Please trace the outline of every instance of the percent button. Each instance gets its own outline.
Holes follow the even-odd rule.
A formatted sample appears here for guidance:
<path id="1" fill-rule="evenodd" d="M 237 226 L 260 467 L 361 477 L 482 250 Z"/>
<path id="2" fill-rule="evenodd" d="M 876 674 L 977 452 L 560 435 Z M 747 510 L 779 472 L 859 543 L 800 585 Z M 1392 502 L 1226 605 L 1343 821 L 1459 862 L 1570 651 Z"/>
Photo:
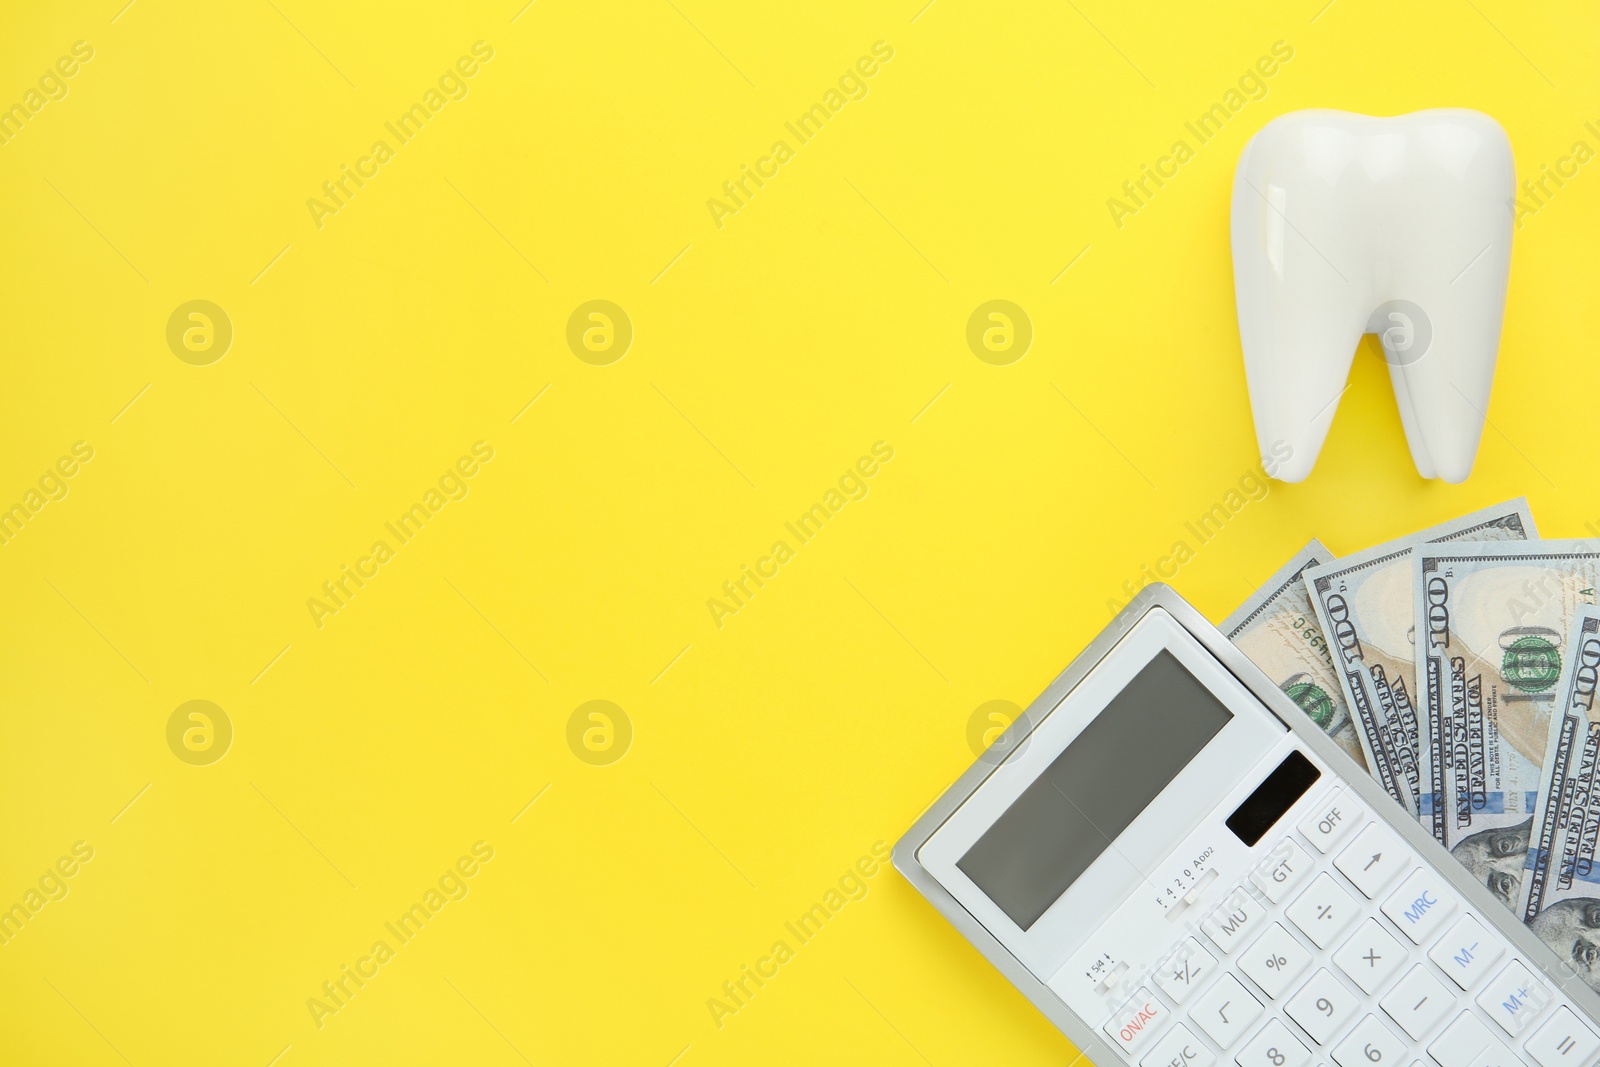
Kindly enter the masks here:
<path id="1" fill-rule="evenodd" d="M 1311 954 L 1280 924 L 1274 923 L 1240 956 L 1240 968 L 1270 997 L 1278 1000 L 1310 964 Z"/>

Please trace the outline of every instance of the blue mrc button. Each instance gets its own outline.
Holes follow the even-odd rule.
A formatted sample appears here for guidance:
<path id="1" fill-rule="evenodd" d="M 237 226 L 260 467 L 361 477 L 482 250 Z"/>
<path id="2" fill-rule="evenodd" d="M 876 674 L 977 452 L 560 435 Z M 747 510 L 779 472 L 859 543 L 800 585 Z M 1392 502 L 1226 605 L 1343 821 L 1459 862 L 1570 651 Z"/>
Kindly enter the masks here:
<path id="1" fill-rule="evenodd" d="M 1382 912 L 1401 929 L 1413 943 L 1420 944 L 1431 937 L 1455 913 L 1457 906 L 1456 898 L 1444 889 L 1441 877 L 1435 872 L 1423 868 L 1412 873 L 1382 905 Z"/>

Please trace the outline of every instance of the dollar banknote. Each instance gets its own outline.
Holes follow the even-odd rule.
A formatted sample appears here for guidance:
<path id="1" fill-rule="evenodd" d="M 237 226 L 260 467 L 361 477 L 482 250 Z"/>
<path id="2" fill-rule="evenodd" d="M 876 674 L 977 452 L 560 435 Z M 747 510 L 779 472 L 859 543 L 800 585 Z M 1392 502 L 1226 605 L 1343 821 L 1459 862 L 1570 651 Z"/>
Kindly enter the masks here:
<path id="1" fill-rule="evenodd" d="M 1420 764 L 1421 737 L 1416 701 L 1411 550 L 1426 542 L 1462 540 L 1522 540 L 1538 536 L 1525 499 L 1518 498 L 1305 571 L 1305 581 L 1323 632 L 1329 636 L 1342 693 L 1349 708 L 1369 772 L 1400 805 L 1426 822 Z"/>
<path id="2" fill-rule="evenodd" d="M 1421 765 L 1424 795 L 1433 799 L 1424 821 L 1439 840 L 1510 909 L 1515 909 L 1529 845 L 1565 645 L 1578 608 L 1596 603 L 1600 577 L 1600 542 L 1548 540 L 1524 544 L 1463 542 L 1419 546 L 1413 553 L 1414 606 L 1418 629 L 1417 672 L 1423 692 Z"/>
<path id="3" fill-rule="evenodd" d="M 1530 844 L 1516 911 L 1520 918 L 1592 987 L 1600 991 L 1600 867 L 1596 853 L 1600 846 L 1600 717 L 1594 703 L 1600 675 L 1600 607 L 1578 607 L 1569 634 L 1552 714 Z"/>
<path id="4" fill-rule="evenodd" d="M 1314 539 L 1244 602 L 1220 627 L 1228 638 L 1361 767 L 1366 768 L 1365 756 L 1339 683 L 1334 662 L 1302 578 L 1305 568 L 1329 563 L 1334 557 Z"/>

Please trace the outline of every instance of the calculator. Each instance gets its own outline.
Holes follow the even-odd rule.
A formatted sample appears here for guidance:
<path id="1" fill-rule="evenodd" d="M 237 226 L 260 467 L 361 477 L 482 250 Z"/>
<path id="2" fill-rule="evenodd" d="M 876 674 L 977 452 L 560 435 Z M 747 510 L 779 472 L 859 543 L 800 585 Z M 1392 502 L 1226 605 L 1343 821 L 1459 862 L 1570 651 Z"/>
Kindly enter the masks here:
<path id="1" fill-rule="evenodd" d="M 1600 999 L 1222 635 L 1169 587 L 1154 584 L 1121 613 L 896 844 L 895 867 L 1093 1062 L 1105 1067 L 1590 1067 L 1600 1058 Z"/>

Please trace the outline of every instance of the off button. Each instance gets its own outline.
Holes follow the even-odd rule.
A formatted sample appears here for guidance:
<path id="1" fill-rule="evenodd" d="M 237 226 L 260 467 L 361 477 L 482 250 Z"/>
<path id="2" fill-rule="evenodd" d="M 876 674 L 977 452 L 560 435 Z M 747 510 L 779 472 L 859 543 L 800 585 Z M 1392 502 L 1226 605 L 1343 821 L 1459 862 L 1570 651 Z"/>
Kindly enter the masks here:
<path id="1" fill-rule="evenodd" d="M 1309 815 L 1299 823 L 1298 830 L 1319 852 L 1326 853 L 1353 828 L 1362 824 L 1365 816 L 1365 808 L 1354 795 L 1342 789 L 1337 789 L 1311 810 Z"/>

